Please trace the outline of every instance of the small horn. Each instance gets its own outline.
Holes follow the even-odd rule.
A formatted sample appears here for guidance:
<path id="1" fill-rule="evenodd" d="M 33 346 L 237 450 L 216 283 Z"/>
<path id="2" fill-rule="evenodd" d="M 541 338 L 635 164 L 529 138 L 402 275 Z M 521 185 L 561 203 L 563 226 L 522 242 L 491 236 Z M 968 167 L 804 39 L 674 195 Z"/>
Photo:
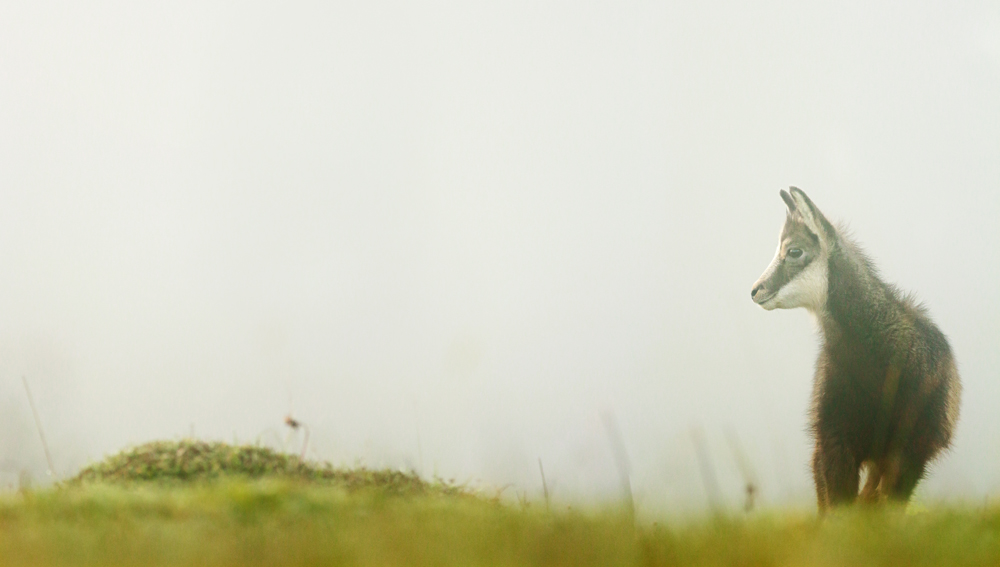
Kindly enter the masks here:
<path id="1" fill-rule="evenodd" d="M 796 209 L 796 205 L 791 195 L 786 191 L 781 189 L 780 194 L 782 199 L 786 204 L 790 212 L 794 212 Z"/>

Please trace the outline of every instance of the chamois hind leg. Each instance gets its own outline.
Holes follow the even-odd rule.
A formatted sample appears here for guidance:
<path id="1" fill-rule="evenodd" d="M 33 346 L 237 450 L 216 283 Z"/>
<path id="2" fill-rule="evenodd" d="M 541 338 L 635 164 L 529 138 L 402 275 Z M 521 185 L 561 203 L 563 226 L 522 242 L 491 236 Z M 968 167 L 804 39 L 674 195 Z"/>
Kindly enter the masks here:
<path id="1" fill-rule="evenodd" d="M 850 451 L 841 444 L 835 441 L 821 439 L 818 444 L 819 454 L 818 464 L 825 482 L 825 488 L 828 505 L 832 507 L 838 505 L 849 504 L 857 499 L 859 486 L 859 464 Z"/>
<path id="2" fill-rule="evenodd" d="M 908 502 L 918 482 L 924 475 L 928 459 L 917 456 L 906 454 L 890 457 L 883 480 L 883 493 L 891 500 L 903 503 Z"/>
<path id="3" fill-rule="evenodd" d="M 874 461 L 867 461 L 867 476 L 866 481 L 859 495 L 859 501 L 866 503 L 873 503 L 878 502 L 880 495 L 879 485 L 882 479 L 882 470 L 878 463 Z"/>

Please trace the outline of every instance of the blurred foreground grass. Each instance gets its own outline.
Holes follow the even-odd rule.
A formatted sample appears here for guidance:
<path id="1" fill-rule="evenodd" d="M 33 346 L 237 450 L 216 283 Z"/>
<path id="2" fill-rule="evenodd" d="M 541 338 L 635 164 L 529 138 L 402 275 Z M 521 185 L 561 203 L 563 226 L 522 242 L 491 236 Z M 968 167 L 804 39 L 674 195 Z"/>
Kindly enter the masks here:
<path id="1" fill-rule="evenodd" d="M 124 477 L 77 479 L 57 488 L 0 497 L 0 565 L 568 565 L 746 565 L 829 566 L 862 565 L 1000 565 L 1000 509 L 940 509 L 908 515 L 901 510 L 850 510 L 821 522 L 807 514 L 762 514 L 751 518 L 705 520 L 635 527 L 621 512 L 544 511 L 544 507 L 508 506 L 452 488 L 439 490 L 430 484 L 416 490 L 401 490 L 393 482 L 347 483 L 283 475 L 250 475 L 214 473 L 197 482 L 120 482 Z M 375 473 L 365 472 L 366 478 L 386 480 Z"/>
<path id="2" fill-rule="evenodd" d="M 802 566 L 891 565 L 1000 565 L 1000 511 L 943 510 L 912 515 L 858 510 L 820 523 L 810 516 L 766 515 L 750 519 L 697 521 L 674 525 L 633 527 L 623 515 L 610 511 L 590 514 L 506 506 L 486 499 L 428 495 L 401 496 L 282 481 L 225 481 L 188 487 L 157 485 L 134 487 L 94 485 L 8 496 L 0 500 L 0 565 L 574 565 L 777 565 Z"/>

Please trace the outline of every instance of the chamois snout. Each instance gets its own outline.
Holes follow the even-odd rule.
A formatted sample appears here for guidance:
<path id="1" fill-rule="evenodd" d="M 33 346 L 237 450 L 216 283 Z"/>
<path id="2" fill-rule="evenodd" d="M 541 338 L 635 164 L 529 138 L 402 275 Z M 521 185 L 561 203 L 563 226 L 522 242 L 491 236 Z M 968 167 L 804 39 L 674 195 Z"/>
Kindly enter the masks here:
<path id="1" fill-rule="evenodd" d="M 769 302 L 776 297 L 776 291 L 773 279 L 776 268 L 775 261 L 754 284 L 751 291 L 751 299 L 757 304 L 767 310 L 771 310 L 776 306 Z"/>

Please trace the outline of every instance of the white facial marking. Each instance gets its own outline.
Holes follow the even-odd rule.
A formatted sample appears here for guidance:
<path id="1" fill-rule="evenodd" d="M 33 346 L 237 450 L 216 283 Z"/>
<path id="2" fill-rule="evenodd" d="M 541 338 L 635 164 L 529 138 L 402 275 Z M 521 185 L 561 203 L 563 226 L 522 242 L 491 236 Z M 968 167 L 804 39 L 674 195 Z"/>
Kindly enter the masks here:
<path id="1" fill-rule="evenodd" d="M 816 258 L 803 270 L 778 290 L 778 292 L 765 309 L 781 308 L 788 309 L 803 307 L 816 314 L 822 311 L 826 303 L 828 287 L 828 265 L 825 253 Z"/>

